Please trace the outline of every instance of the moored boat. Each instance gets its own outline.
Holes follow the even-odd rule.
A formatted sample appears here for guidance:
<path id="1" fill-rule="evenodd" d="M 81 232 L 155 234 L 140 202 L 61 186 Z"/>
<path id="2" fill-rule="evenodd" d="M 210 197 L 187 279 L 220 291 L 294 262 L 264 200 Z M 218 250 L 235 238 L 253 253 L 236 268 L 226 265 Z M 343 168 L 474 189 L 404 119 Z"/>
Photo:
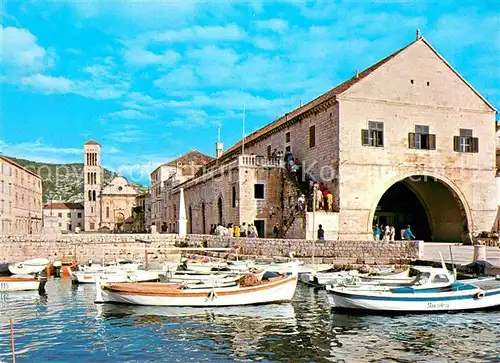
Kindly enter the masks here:
<path id="1" fill-rule="evenodd" d="M 96 284 L 96 302 L 111 302 L 138 305 L 173 306 L 181 306 L 202 307 L 247 305 L 286 302 L 291 301 L 297 285 L 297 273 L 295 272 L 289 277 L 284 276 L 252 286 L 244 287 L 239 286 L 219 288 L 193 289 L 186 288 L 179 284 L 163 283 L 148 283 L 102 284 L 99 280 Z"/>
<path id="2" fill-rule="evenodd" d="M 7 277 L 0 277 L 0 292 L 26 291 L 34 290 L 38 290 L 40 285 L 39 279 L 28 276 L 27 277 L 17 276 L 9 276 Z"/>
<path id="3" fill-rule="evenodd" d="M 466 282 L 455 281 L 453 276 L 448 274 L 445 269 L 419 267 L 422 271 L 411 284 L 394 287 L 381 285 L 377 286 L 327 286 L 330 300 L 335 308 L 340 308 L 392 312 L 415 312 L 472 310 L 496 307 L 500 307 L 500 281 L 491 279 L 470 281 Z"/>
<path id="4" fill-rule="evenodd" d="M 42 271 L 46 268 L 46 266 L 50 264 L 49 260 L 45 258 L 35 258 L 37 259 L 32 259 L 17 263 L 12 264 L 8 267 L 10 272 L 14 275 L 28 275 L 40 273 Z"/>

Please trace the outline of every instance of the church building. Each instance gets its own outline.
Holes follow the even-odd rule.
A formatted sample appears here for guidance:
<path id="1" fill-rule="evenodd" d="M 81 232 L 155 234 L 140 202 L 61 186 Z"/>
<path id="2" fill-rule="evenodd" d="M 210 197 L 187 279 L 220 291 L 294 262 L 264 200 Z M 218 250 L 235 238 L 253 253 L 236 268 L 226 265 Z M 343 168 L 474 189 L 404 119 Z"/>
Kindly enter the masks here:
<path id="1" fill-rule="evenodd" d="M 101 148 L 100 144 L 94 141 L 89 141 L 84 144 L 84 231 L 123 231 L 132 230 L 134 224 L 132 220 L 136 197 L 139 193 L 136 186 L 128 182 L 126 178 L 117 174 L 107 184 L 103 180 L 103 170 L 101 164 Z"/>

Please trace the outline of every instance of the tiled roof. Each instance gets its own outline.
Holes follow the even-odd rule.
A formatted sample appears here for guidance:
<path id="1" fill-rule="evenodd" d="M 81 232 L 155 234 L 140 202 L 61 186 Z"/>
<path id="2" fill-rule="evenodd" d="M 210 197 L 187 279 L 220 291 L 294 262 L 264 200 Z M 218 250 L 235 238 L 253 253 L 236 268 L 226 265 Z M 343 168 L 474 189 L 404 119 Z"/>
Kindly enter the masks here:
<path id="1" fill-rule="evenodd" d="M 0 159 L 1 159 L 12 165 L 13 165 L 36 177 L 41 179 L 41 176 L 25 167 L 21 165 L 9 158 L 3 155 L 0 155 Z"/>
<path id="2" fill-rule="evenodd" d="M 337 86 L 326 93 L 320 96 L 308 103 L 290 112 L 260 129 L 245 137 L 245 144 L 253 141 L 270 131 L 284 124 L 288 121 L 304 113 L 344 92 L 379 68 L 405 49 L 415 42 L 413 42 L 390 55 Z M 235 151 L 241 148 L 241 141 L 238 142 L 226 151 L 222 157 Z"/>
<path id="3" fill-rule="evenodd" d="M 82 209 L 83 211 L 84 207 L 81 203 L 55 203 L 49 204 L 51 203 L 44 205 L 44 209 Z"/>
<path id="4" fill-rule="evenodd" d="M 101 145 L 97 142 L 93 140 L 89 140 L 91 141 L 88 141 L 84 144 L 87 145 L 99 145 L 99 146 Z"/>
<path id="5" fill-rule="evenodd" d="M 176 166 L 180 163 L 180 164 L 185 165 L 191 165 L 189 164 L 198 165 L 204 165 L 214 160 L 213 158 L 207 155 L 195 150 L 193 150 L 183 155 L 178 158 L 173 160 L 166 164 L 166 165 L 175 167 Z"/>

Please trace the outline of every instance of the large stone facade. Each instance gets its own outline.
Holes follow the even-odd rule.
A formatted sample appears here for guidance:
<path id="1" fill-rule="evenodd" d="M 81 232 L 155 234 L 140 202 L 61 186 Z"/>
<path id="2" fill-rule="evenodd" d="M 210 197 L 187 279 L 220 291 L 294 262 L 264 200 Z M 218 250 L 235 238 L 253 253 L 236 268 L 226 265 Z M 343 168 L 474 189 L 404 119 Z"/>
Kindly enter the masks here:
<path id="1" fill-rule="evenodd" d="M 425 39 L 420 37 L 412 43 L 309 103 L 289 113 L 245 138 L 244 151 L 246 155 L 266 157 L 273 150 L 283 151 L 290 150 L 300 161 L 305 172 L 324 184 L 334 196 L 334 213 L 318 212 L 317 219 L 329 224 L 330 235 L 343 240 L 365 240 L 372 236 L 372 226 L 376 223 L 395 226 L 397 238 L 401 238 L 400 231 L 410 224 L 417 238 L 433 241 L 454 241 L 469 240 L 472 234 L 493 229 L 497 207 L 495 200 L 495 109 L 482 97 L 439 55 Z M 236 204 L 244 206 L 237 209 L 231 203 L 231 183 L 238 185 L 238 181 L 246 171 L 244 167 L 234 170 L 227 166 L 242 158 L 241 140 L 208 166 L 208 170 L 226 170 L 226 176 L 221 178 L 219 172 L 205 173 L 205 178 L 193 179 L 177 187 L 185 187 L 187 209 L 192 208 L 193 232 L 200 232 L 200 216 L 204 213 L 206 224 L 220 222 L 216 200 L 222 195 L 222 223 L 252 222 L 255 215 L 252 198 L 238 192 Z M 313 226 L 311 212 L 296 220 L 290 228 L 296 238 L 304 238 L 306 227 L 308 238 L 312 237 L 318 223 Z M 271 208 L 281 203 L 271 198 L 261 202 L 261 209 Z M 287 209 L 284 205 L 277 220 L 287 221 Z M 174 224 L 176 216 L 174 211 L 169 218 Z M 257 183 L 256 178 L 248 178 L 250 184 Z M 287 197 L 300 194 L 298 188 Z M 287 203 L 284 188 L 282 202 Z M 204 212 L 198 206 L 205 201 Z M 179 208 L 173 200 L 171 207 Z M 281 192 L 278 186 L 274 194 Z"/>
<path id="2" fill-rule="evenodd" d="M 33 234 L 40 233 L 42 229 L 42 181 L 40 176 L 16 163 L 7 157 L 0 155 L 0 235 L 17 234 Z"/>
<path id="3" fill-rule="evenodd" d="M 43 211 L 44 219 L 44 226 L 48 226 L 49 223 L 45 223 L 51 220 L 52 232 L 59 232 L 63 231 L 68 232 L 74 232 L 77 228 L 82 230 L 84 223 L 84 206 L 80 203 L 50 203 L 45 205 Z"/>

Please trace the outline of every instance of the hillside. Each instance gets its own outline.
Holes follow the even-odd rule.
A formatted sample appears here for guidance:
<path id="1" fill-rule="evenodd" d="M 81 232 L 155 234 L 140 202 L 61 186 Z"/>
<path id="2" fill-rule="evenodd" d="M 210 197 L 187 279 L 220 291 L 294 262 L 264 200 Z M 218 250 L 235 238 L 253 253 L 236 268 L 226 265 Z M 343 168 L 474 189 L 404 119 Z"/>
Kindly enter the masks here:
<path id="1" fill-rule="evenodd" d="M 28 160 L 9 157 L 9 158 L 26 168 L 37 173 L 42 177 L 43 191 L 43 203 L 50 202 L 51 196 L 53 201 L 78 202 L 83 202 L 83 163 L 61 164 L 42 163 Z M 103 179 L 104 183 L 108 182 L 117 174 L 103 167 Z M 133 183 L 141 189 L 144 188 L 140 185 Z"/>

